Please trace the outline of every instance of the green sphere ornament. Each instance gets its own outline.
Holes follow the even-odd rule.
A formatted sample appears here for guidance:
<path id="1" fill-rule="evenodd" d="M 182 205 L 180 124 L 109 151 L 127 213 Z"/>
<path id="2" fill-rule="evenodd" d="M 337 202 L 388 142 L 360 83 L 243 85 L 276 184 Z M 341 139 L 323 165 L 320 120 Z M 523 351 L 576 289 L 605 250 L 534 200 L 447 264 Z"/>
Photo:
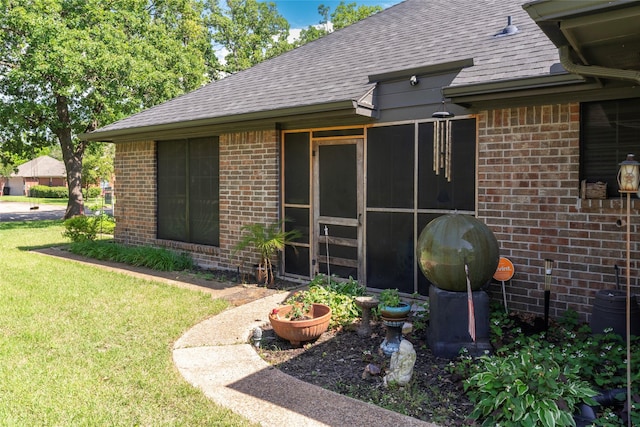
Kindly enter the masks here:
<path id="1" fill-rule="evenodd" d="M 416 256 L 421 270 L 425 276 L 432 284 L 441 289 L 460 292 L 467 291 L 466 283 L 465 262 L 468 266 L 470 282 L 472 290 L 477 290 L 489 283 L 497 268 L 499 260 L 499 249 L 497 239 L 490 229 L 481 221 L 472 216 L 455 213 L 439 217 L 433 220 L 424 228 L 419 237 L 416 248 Z"/>

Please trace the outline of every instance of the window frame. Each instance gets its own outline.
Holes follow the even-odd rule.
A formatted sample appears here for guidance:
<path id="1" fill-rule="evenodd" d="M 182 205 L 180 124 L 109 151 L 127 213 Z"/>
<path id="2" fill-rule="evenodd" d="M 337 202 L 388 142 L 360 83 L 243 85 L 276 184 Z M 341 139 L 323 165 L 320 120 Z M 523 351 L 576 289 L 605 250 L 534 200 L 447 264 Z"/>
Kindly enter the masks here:
<path id="1" fill-rule="evenodd" d="M 220 246 L 220 214 L 219 210 L 220 192 L 220 151 L 219 136 L 198 138 L 163 140 L 156 141 L 157 188 L 156 197 L 156 234 L 158 239 L 211 246 Z M 210 192 L 202 191 L 202 177 L 210 187 Z M 209 157 L 211 161 L 197 165 L 202 159 Z M 195 225 L 199 223 L 209 228 L 203 234 L 203 228 Z M 210 180 L 207 182 L 207 174 Z"/>

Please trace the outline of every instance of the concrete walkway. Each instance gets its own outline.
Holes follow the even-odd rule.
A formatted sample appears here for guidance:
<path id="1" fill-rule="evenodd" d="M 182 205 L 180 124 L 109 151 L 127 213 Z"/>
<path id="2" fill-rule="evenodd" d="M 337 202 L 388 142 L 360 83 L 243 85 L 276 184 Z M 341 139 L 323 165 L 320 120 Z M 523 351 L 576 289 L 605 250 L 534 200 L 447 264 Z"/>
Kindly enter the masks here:
<path id="1" fill-rule="evenodd" d="M 280 292 L 228 310 L 193 327 L 175 343 L 173 351 L 174 363 L 186 380 L 203 391 L 207 397 L 254 422 L 267 426 L 389 426 L 393 425 L 438 427 L 436 425 L 398 414 L 327 390 L 304 382 L 285 374 L 263 361 L 248 342 L 254 327 L 268 324 L 268 312 L 287 298 L 288 293 Z"/>
<path id="2" fill-rule="evenodd" d="M 435 427 L 439 426 L 409 417 L 314 386 L 285 374 L 262 360 L 249 342 L 253 329 L 268 324 L 268 313 L 289 296 L 290 292 L 273 290 L 253 285 L 207 282 L 198 285 L 181 280 L 180 273 L 173 272 L 165 274 L 115 263 L 93 260 L 71 254 L 58 248 L 48 248 L 33 252 L 46 256 L 59 257 L 142 278 L 209 293 L 215 298 L 224 298 L 235 306 L 194 326 L 175 342 L 173 349 L 173 360 L 179 371 L 187 381 L 204 392 L 207 397 L 254 422 L 264 426 L 373 426 L 389 427 L 393 425 Z"/>

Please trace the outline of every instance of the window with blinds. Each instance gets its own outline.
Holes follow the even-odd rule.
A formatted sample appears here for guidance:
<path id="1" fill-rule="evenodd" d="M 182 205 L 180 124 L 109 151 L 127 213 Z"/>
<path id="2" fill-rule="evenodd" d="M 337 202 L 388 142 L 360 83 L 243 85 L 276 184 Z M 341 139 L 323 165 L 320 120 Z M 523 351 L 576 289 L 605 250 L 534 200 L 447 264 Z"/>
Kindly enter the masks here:
<path id="1" fill-rule="evenodd" d="M 627 154 L 631 153 L 636 154 L 636 158 L 640 158 L 640 115 L 638 115 L 639 98 L 631 99 L 593 102 L 581 104 L 581 138 L 580 161 L 580 179 L 589 182 L 607 182 L 607 197 L 618 197 L 617 175 L 620 162 L 626 159 Z"/>

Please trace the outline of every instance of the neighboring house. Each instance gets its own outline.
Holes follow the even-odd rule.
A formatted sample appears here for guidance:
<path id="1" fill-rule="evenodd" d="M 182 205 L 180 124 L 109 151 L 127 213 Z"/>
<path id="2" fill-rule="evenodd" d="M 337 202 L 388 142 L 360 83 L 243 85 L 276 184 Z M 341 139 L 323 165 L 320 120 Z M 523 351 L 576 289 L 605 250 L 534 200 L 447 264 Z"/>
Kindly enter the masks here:
<path id="1" fill-rule="evenodd" d="M 66 186 L 66 170 L 63 162 L 48 156 L 42 156 L 18 166 L 17 171 L 10 176 L 5 188 L 9 187 L 8 195 L 28 195 L 30 188 L 36 185 L 41 185 L 53 187 Z"/>
<path id="2" fill-rule="evenodd" d="M 233 253 L 242 225 L 287 217 L 304 235 L 284 256 L 282 271 L 288 276 L 308 278 L 329 268 L 332 275 L 352 276 L 372 288 L 398 288 L 403 292 L 427 295 L 428 283 L 419 270 L 414 254 L 417 237 L 432 218 L 455 211 L 480 217 L 499 239 L 501 253 L 515 264 L 515 276 L 506 286 L 509 308 L 537 313 L 543 312 L 544 259 L 554 259 L 551 317 L 571 308 L 588 318 L 596 290 L 615 287 L 615 265 L 625 266 L 625 231 L 615 226 L 622 209 L 616 182 L 619 162 L 630 152 L 640 152 L 640 66 L 640 3 L 623 1 L 539 1 L 526 4 L 512 0 L 479 1 L 471 0 L 432 1 L 408 0 L 349 27 L 175 99 L 82 136 L 89 140 L 115 142 L 118 199 L 116 241 L 139 245 L 156 245 L 189 251 L 202 266 L 248 270 L 258 255 L 249 252 Z M 581 199 L 581 180 L 607 182 L 608 191 L 605 199 Z M 638 291 L 640 239 L 633 235 L 632 272 L 634 292 Z M 634 196 L 632 223 L 637 231 L 639 202 Z M 493 285 L 489 292 L 501 300 L 500 287 Z"/>

